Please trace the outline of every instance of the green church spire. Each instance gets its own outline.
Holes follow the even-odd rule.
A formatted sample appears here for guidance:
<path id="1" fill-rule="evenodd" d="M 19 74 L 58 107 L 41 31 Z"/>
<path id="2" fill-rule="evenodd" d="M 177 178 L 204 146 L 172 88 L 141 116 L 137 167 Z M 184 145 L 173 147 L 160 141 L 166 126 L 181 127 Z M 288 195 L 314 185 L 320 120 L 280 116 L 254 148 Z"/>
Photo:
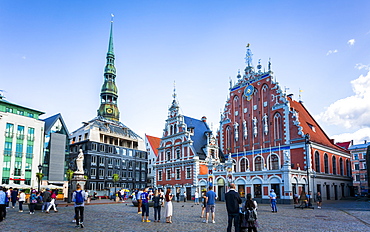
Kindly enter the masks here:
<path id="1" fill-rule="evenodd" d="M 99 109 L 98 110 L 98 116 L 101 116 L 108 120 L 119 121 L 119 112 L 117 104 L 118 91 L 116 84 L 115 85 L 116 71 L 114 64 L 115 57 L 113 47 L 113 14 L 112 16 L 110 31 L 110 35 L 107 56 L 107 60 L 104 73 L 104 82 L 102 86 L 100 96 L 101 100 Z"/>

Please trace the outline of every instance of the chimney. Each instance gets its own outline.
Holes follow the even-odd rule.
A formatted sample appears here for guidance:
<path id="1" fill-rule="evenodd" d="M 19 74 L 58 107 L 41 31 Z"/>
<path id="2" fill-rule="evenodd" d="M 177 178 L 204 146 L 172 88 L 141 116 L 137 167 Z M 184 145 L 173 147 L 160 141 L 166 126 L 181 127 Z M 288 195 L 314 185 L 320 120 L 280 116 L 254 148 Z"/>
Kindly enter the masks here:
<path id="1" fill-rule="evenodd" d="M 207 120 L 206 116 L 203 116 L 201 119 L 202 122 L 206 122 Z"/>

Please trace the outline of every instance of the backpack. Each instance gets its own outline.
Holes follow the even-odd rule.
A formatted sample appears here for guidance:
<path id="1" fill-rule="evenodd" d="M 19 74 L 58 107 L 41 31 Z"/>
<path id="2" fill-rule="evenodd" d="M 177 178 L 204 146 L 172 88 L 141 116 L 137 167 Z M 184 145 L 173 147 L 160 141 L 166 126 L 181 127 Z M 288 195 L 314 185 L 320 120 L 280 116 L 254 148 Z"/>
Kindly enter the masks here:
<path id="1" fill-rule="evenodd" d="M 82 205 L 84 201 L 84 199 L 82 195 L 82 191 L 75 191 L 76 195 L 75 196 L 75 201 L 76 205 Z"/>
<path id="2" fill-rule="evenodd" d="M 257 214 L 255 210 L 253 208 L 252 210 L 248 210 L 248 216 L 247 221 L 250 222 L 254 222 L 257 218 Z"/>

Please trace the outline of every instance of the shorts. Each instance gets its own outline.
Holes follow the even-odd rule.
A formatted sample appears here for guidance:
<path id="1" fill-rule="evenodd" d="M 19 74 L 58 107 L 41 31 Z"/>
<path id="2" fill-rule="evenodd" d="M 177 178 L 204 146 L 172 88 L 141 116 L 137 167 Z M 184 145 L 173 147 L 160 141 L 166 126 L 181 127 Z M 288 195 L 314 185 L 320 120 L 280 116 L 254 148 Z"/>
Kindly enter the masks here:
<path id="1" fill-rule="evenodd" d="M 210 213 L 208 212 L 214 213 L 215 211 L 215 205 L 207 205 L 206 208 L 206 213 Z"/>

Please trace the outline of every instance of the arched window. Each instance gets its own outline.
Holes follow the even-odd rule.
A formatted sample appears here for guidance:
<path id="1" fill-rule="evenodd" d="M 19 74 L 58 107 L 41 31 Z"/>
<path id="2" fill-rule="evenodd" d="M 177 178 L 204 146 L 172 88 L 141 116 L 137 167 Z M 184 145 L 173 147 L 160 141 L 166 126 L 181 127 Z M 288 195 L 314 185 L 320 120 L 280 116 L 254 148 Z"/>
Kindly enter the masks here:
<path id="1" fill-rule="evenodd" d="M 280 114 L 278 113 L 277 112 L 274 116 L 274 121 L 273 119 L 274 125 L 274 140 L 281 140 L 282 138 L 282 132 L 283 134 L 282 127 L 282 119 Z"/>
<path id="2" fill-rule="evenodd" d="M 255 163 L 254 168 L 255 166 L 255 171 L 261 171 L 262 169 L 262 160 L 261 156 L 259 156 L 255 158 Z"/>
<path id="3" fill-rule="evenodd" d="M 240 161 L 240 172 L 246 172 L 246 171 L 248 168 L 248 160 L 246 158 L 242 158 Z"/>
<path id="4" fill-rule="evenodd" d="M 344 174 L 343 161 L 342 157 L 341 159 L 340 157 L 340 175 L 342 175 L 343 177 Z"/>
<path id="5" fill-rule="evenodd" d="M 170 129 L 170 135 L 174 134 L 173 133 L 173 126 L 171 124 Z"/>
<path id="6" fill-rule="evenodd" d="M 233 161 L 233 171 L 236 172 L 237 172 L 237 164 L 235 160 L 233 159 L 232 163 Z"/>
<path id="7" fill-rule="evenodd" d="M 231 130 L 230 126 L 227 126 L 226 131 L 226 147 L 227 153 L 231 151 Z"/>
<path id="8" fill-rule="evenodd" d="M 320 157 L 319 152 L 316 151 L 315 154 L 315 171 L 317 172 L 321 172 L 320 167 Z"/>
<path id="9" fill-rule="evenodd" d="M 263 108 L 268 106 L 268 87 L 265 83 L 261 89 L 261 104 L 262 110 Z"/>
<path id="10" fill-rule="evenodd" d="M 329 165 L 328 160 L 328 156 L 325 152 L 324 157 L 324 165 L 325 173 L 329 173 Z"/>
<path id="11" fill-rule="evenodd" d="M 269 170 L 278 170 L 279 168 L 279 159 L 277 155 L 273 154 L 269 156 L 268 160 Z"/>
<path id="12" fill-rule="evenodd" d="M 332 166 L 333 174 L 336 175 L 337 173 L 336 161 L 336 157 L 334 156 L 332 156 Z"/>
<path id="13" fill-rule="evenodd" d="M 178 133 L 177 132 L 177 124 L 175 124 L 174 127 L 174 134 Z"/>

